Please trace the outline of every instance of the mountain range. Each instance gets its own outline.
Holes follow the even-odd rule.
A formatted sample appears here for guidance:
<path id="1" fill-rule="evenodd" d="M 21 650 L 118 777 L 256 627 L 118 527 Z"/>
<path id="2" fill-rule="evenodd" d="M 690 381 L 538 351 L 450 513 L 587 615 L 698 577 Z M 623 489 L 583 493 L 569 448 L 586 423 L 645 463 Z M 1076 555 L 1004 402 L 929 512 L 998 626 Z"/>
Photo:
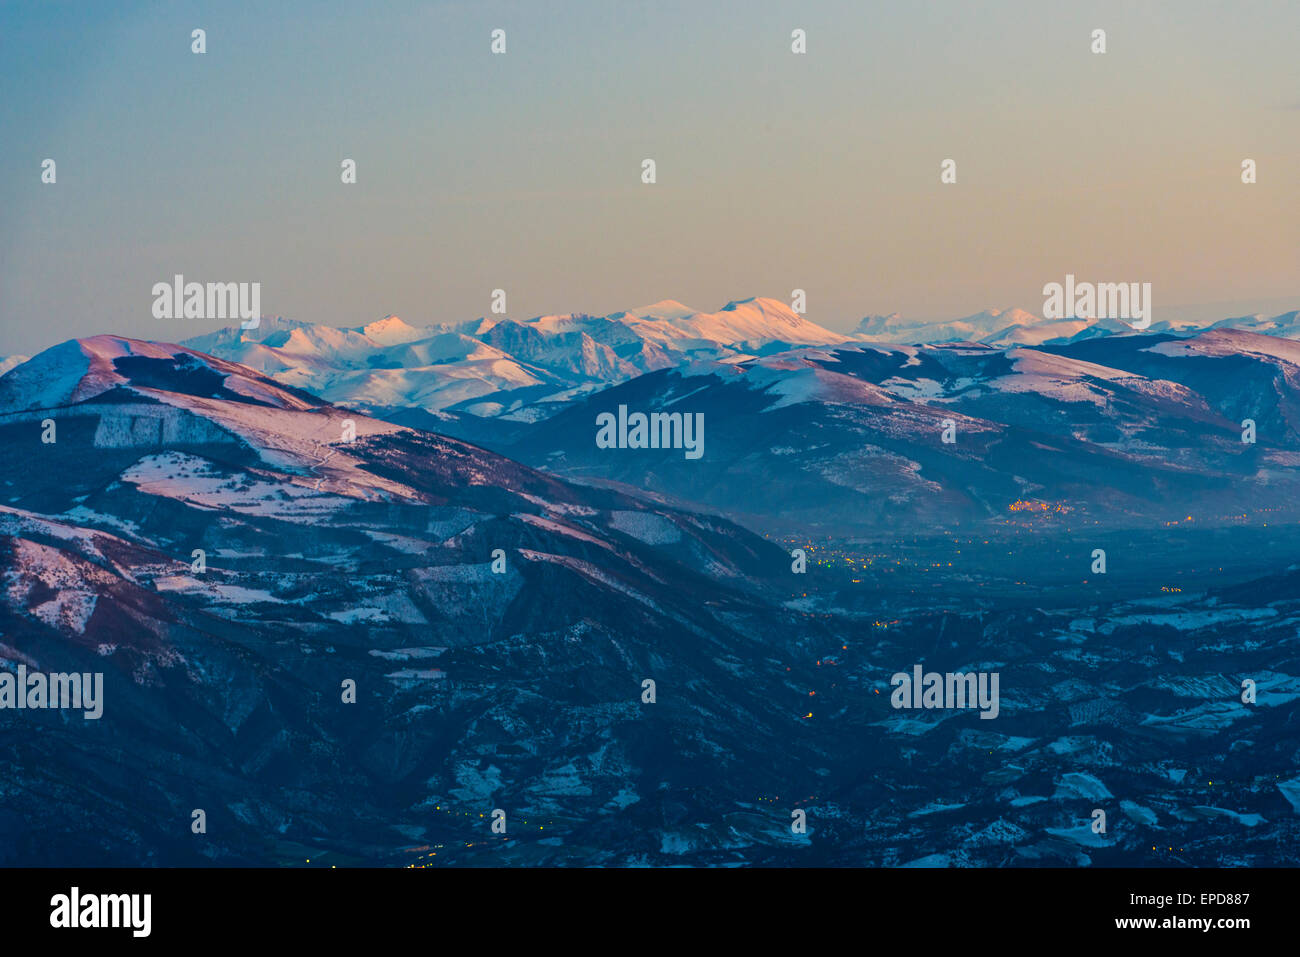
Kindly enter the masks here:
<path id="1" fill-rule="evenodd" d="M 252 395 L 274 386 L 296 402 L 327 403 L 365 415 L 358 419 L 460 438 L 550 473 L 729 516 L 756 529 L 795 531 L 826 527 L 866 534 L 882 529 L 1008 520 L 1026 502 L 1083 520 L 1147 525 L 1187 519 L 1220 524 L 1261 508 L 1291 510 L 1300 479 L 1296 454 L 1300 344 L 1278 333 L 1299 333 L 1295 313 L 1226 321 L 1192 332 L 1113 330 L 1106 323 L 1045 322 L 1021 310 L 991 310 L 924 331 L 946 341 L 890 344 L 909 330 L 895 317 L 866 319 L 852 338 L 824 330 L 771 299 L 751 299 L 704 315 L 672 301 L 605 317 L 560 314 L 522 322 L 501 318 L 417 330 L 393 316 L 350 330 L 272 319 L 249 331 L 234 326 L 188 341 L 180 354 L 225 370 Z M 594 440 L 596 417 L 622 409 L 702 414 L 708 452 L 697 462 L 667 448 L 611 454 Z M 84 345 L 72 341 L 47 351 L 0 377 L 0 400 L 58 407 L 79 371 Z M 143 343 L 122 363 L 146 362 Z"/>
<path id="2" fill-rule="evenodd" d="M 1057 345 L 1096 337 L 1134 334 L 1131 327 L 1119 320 L 1046 320 L 1020 309 L 993 309 L 948 322 L 913 322 L 895 315 L 866 317 L 848 336 L 823 328 L 773 298 L 754 298 L 730 303 L 715 313 L 700 312 L 673 300 L 605 316 L 562 314 L 515 320 L 501 316 L 417 328 L 392 315 L 356 328 L 343 329 L 281 318 L 266 318 L 257 329 L 226 328 L 184 341 L 194 349 L 251 367 L 281 383 L 305 389 L 338 404 L 380 415 L 406 412 L 408 424 L 426 425 L 469 417 L 469 431 L 477 418 L 529 423 L 547 418 L 573 399 L 649 372 L 681 367 L 697 360 L 742 362 L 809 345 L 834 346 L 855 342 L 922 344 L 969 342 L 997 347 Z M 1300 324 L 1295 311 L 1268 318 L 1260 316 L 1221 320 L 1208 328 L 1230 327 L 1290 338 L 1300 336 Z M 1147 333 L 1190 334 L 1201 330 L 1166 320 L 1154 323 Z M 432 417 L 415 417 L 416 409 Z"/>
<path id="3" fill-rule="evenodd" d="M 187 340 L 188 346 L 253 368 L 272 378 L 353 407 L 374 410 L 416 408 L 435 413 L 447 410 L 485 417 L 502 416 L 526 419 L 546 414 L 573 396 L 654 370 L 677 366 L 697 358 L 738 359 L 779 351 L 797 344 L 833 344 L 849 340 L 804 319 L 776 300 L 758 298 L 730 303 L 717 313 L 698 313 L 670 299 L 639 309 L 599 317 L 580 314 L 547 315 L 520 322 L 501 316 L 416 329 L 394 315 L 351 330 L 280 319 L 264 320 L 256 330 L 229 328 Z"/>
<path id="4" fill-rule="evenodd" d="M 350 331 L 283 322 L 214 333 L 207 346 L 243 355 L 247 364 L 187 346 L 104 335 L 58 344 L 0 375 L 0 655 L 5 670 L 104 673 L 104 718 L 0 708 L 0 863 L 346 865 L 542 864 L 1235 865 L 1294 863 L 1300 820 L 1294 727 L 1300 704 L 1300 574 L 1294 562 L 1300 468 L 1300 341 L 1238 328 L 1082 335 L 1032 346 L 969 341 L 893 344 L 819 333 L 760 299 L 704 316 L 671 304 L 600 319 L 576 316 L 417 331 L 391 318 Z M 917 664 L 1001 674 L 1000 717 L 891 709 L 890 676 Z M 703 414 L 703 456 L 691 461 L 677 448 L 598 448 L 595 416 L 620 409 Z M 417 379 L 430 390 L 484 387 L 478 397 L 434 409 L 400 404 Z M 494 366 L 538 379 L 529 399 L 487 377 Z M 380 403 L 341 397 L 401 381 Z M 808 812 L 808 834 L 791 832 L 792 810 Z M 1105 835 L 1089 828 L 1096 807 L 1110 815 Z M 508 815 L 505 835 L 487 828 L 495 809 Z M 1258 684 L 1258 702 L 1242 703 L 1242 679 Z M 194 809 L 205 810 L 207 833 L 190 830 Z"/>

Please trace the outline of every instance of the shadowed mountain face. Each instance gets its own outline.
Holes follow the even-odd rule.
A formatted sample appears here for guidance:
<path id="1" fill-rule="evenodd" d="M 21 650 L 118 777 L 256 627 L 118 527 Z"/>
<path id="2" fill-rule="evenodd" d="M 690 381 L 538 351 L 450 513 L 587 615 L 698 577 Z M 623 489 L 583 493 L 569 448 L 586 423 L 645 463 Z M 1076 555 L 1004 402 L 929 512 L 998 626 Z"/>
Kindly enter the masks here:
<path id="1" fill-rule="evenodd" d="M 525 433 L 542 471 L 463 441 L 351 413 L 241 366 L 182 347 L 103 336 L 54 347 L 0 379 L 0 575 L 0 657 L 8 671 L 103 673 L 102 717 L 87 721 L 78 710 L 0 710 L 0 857 L 7 864 L 353 863 L 416 864 L 885 864 L 1294 863 L 1300 787 L 1295 775 L 1300 595 L 1288 557 L 1298 544 L 1288 527 L 1079 532 L 983 523 L 970 535 L 933 533 L 950 513 L 995 514 L 1028 483 L 1102 487 L 1138 512 L 1169 490 L 1213 497 L 1272 488 L 1287 476 L 1281 458 L 1265 484 L 1232 443 L 1233 418 L 1255 411 L 1262 456 L 1280 456 L 1291 422 L 1292 362 L 1269 340 L 1135 338 L 1112 354 L 977 348 L 838 348 L 648 373 Z M 706 412 L 704 457 L 623 449 L 593 450 L 594 412 L 618 405 Z M 890 677 L 913 669 L 999 674 L 1002 699 L 994 721 L 973 710 L 897 710 Z M 887 544 L 847 544 L 823 534 L 776 542 L 699 509 L 700 502 L 774 528 L 863 503 L 906 529 Z M 1041 426 L 1014 423 L 1021 401 L 1068 404 L 1080 434 L 1040 413 Z M 1145 441 L 1176 428 L 1189 447 L 1161 471 Z M 1086 572 L 1098 546 L 1111 556 L 1109 577 Z M 668 493 L 654 498 L 613 486 L 618 479 Z M 945 417 L 958 423 L 954 446 L 938 437 Z M 807 812 L 808 833 L 791 832 L 793 811 Z M 1225 386 L 1218 362 L 1229 362 L 1240 387 Z M 1090 828 L 1097 807 L 1110 815 L 1105 833 Z M 1258 685 L 1257 701 L 1240 700 L 1244 678 Z M 506 834 L 490 830 L 496 809 L 506 813 Z"/>
<path id="2" fill-rule="evenodd" d="M 1005 518 L 1028 505 L 1117 528 L 1186 519 L 1219 524 L 1258 509 L 1294 512 L 1300 474 L 1296 455 L 1300 350 L 1293 342 L 1245 332 L 1216 330 L 1186 339 L 1166 335 L 1109 337 L 1049 348 L 1004 350 L 969 344 L 911 347 L 868 345 L 799 350 L 739 363 L 705 363 L 648 374 L 573 403 L 565 411 L 531 427 L 479 439 L 498 450 L 561 474 L 641 488 L 729 514 L 755 527 L 871 533 L 878 530 L 952 527 Z M 687 461 L 677 449 L 601 449 L 595 441 L 597 416 L 624 406 L 629 410 L 703 413 L 706 454 Z"/>

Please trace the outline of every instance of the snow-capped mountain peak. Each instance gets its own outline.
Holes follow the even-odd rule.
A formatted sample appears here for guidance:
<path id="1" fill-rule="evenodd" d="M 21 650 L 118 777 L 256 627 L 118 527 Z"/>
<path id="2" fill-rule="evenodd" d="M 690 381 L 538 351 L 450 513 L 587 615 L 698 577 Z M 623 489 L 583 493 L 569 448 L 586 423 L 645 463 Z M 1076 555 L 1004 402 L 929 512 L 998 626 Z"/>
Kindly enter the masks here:
<path id="1" fill-rule="evenodd" d="M 969 341 L 999 347 L 1034 346 L 1052 342 L 1065 342 L 1077 337 L 1114 334 L 1130 331 L 1128 327 L 1110 320 L 1078 319 L 1049 320 L 1018 307 L 992 308 L 954 320 L 942 321 L 919 321 L 906 319 L 895 313 L 885 316 L 868 316 L 861 319 L 852 336 L 861 341 L 888 343 L 936 343 Z"/>
<path id="2" fill-rule="evenodd" d="M 624 316 L 632 316 L 637 318 L 666 320 L 683 319 L 695 314 L 698 311 L 673 299 L 666 299 L 649 305 L 640 307 L 621 313 L 616 313 L 610 318 L 620 318 Z"/>
<path id="3" fill-rule="evenodd" d="M 832 331 L 794 312 L 788 303 L 768 296 L 734 300 L 714 312 L 701 312 L 673 298 L 603 316 L 575 312 L 543 315 L 523 320 L 495 316 L 418 328 L 391 314 L 357 327 L 341 328 L 278 317 L 265 319 L 258 329 L 223 328 L 185 341 L 185 347 L 254 369 L 283 387 L 304 390 L 339 405 L 379 414 L 398 409 L 530 420 L 544 419 L 573 398 L 658 370 L 705 362 L 738 363 L 799 348 L 832 347 L 854 342 L 891 344 L 971 342 L 990 349 L 1055 346 L 1103 337 L 1135 335 L 1130 327 L 1114 320 L 1045 319 L 1021 308 L 993 308 L 950 321 L 918 321 L 895 314 L 865 316 L 849 336 Z M 1289 338 L 1300 337 L 1300 323 L 1295 311 L 1269 318 L 1254 316 L 1201 325 L 1199 329 L 1232 327 Z M 1160 321 L 1149 332 L 1182 335 L 1197 331 Z M 39 361 L 22 378 L 40 372 Z"/>
<path id="4" fill-rule="evenodd" d="M 716 313 L 694 313 L 686 317 L 663 320 L 678 330 L 692 337 L 721 344 L 787 343 L 801 345 L 826 345 L 847 341 L 848 337 L 824 328 L 797 314 L 785 302 L 765 297 L 756 297 L 728 303 Z"/>
<path id="5" fill-rule="evenodd" d="M 395 315 L 387 315 L 356 330 L 374 342 L 385 346 L 394 345 L 426 338 L 429 334 L 428 330 L 422 330 L 411 326 Z"/>

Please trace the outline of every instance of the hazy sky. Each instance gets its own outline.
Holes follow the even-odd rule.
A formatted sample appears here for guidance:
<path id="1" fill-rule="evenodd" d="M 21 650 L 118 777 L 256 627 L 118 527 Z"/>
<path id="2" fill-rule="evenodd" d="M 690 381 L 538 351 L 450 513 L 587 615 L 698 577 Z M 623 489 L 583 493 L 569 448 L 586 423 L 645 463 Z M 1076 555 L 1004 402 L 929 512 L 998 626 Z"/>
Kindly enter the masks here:
<path id="1" fill-rule="evenodd" d="M 190 281 L 260 281 L 263 313 L 355 326 L 393 312 L 418 325 L 487 314 L 493 288 L 506 289 L 510 316 L 579 311 L 603 314 L 672 297 L 705 310 L 739 298 L 807 290 L 809 319 L 843 330 L 870 312 L 942 319 L 1013 304 L 1041 313 L 1043 285 L 1072 272 L 1082 280 L 1152 282 L 1155 321 L 1186 316 L 1282 310 L 1300 305 L 1300 2 L 1203 2 L 758 2 L 588 0 L 505 3 L 0 3 L 0 353 L 29 353 L 67 338 L 108 331 L 176 342 L 220 323 L 153 319 L 151 286 L 180 272 Z M 342 159 L 357 160 L 358 184 L 340 183 Z M 1257 160 L 1258 184 L 1241 184 L 1240 162 Z M 793 28 L 807 30 L 807 55 L 790 53 Z M 1093 28 L 1107 30 L 1107 54 L 1089 52 Z M 943 159 L 957 160 L 957 184 L 939 183 Z M 489 33 L 506 29 L 507 54 L 492 55 Z M 191 54 L 190 31 L 207 30 L 207 53 Z M 57 160 L 57 185 L 40 183 L 44 158 Z M 656 160 L 658 183 L 641 184 L 642 159 Z"/>

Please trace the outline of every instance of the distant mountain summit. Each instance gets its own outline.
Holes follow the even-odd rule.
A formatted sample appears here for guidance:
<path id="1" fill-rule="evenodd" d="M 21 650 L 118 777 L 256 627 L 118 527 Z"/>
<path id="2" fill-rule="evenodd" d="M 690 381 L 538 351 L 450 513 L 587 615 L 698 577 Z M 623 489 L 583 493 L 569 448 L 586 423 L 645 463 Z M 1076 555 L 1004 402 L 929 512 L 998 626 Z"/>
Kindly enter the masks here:
<path id="1" fill-rule="evenodd" d="M 1022 309 L 1013 307 L 1006 309 L 990 309 L 951 321 L 923 322 L 908 320 L 896 313 L 886 316 L 869 316 L 860 321 L 854 332 L 854 338 L 863 341 L 907 344 L 957 342 L 968 341 L 1000 346 L 1037 345 L 1053 341 L 1067 341 L 1092 324 L 1089 320 L 1049 320 Z"/>
<path id="2" fill-rule="evenodd" d="M 602 317 L 576 313 L 537 316 L 523 321 L 495 315 L 465 322 L 416 327 L 393 315 L 354 328 L 337 328 L 279 318 L 265 321 L 256 329 L 226 328 L 186 341 L 194 348 L 252 368 L 283 384 L 304 389 L 333 402 L 365 410 L 417 409 L 431 414 L 462 413 L 481 417 L 514 416 L 533 418 L 580 394 L 657 370 L 701 359 L 722 360 L 769 354 L 797 346 L 842 344 L 851 340 L 795 313 L 785 302 L 758 297 L 731 302 L 716 312 L 701 312 L 672 299 Z"/>
<path id="3" fill-rule="evenodd" d="M 1300 310 L 1294 310 L 1271 317 L 1266 317 L 1260 314 L 1220 320 L 1212 324 L 1209 328 L 1231 328 L 1291 339 L 1300 338 Z"/>
<path id="4" fill-rule="evenodd" d="M 409 325 L 395 315 L 390 315 L 384 318 L 361 327 L 357 331 L 372 341 L 384 345 L 393 345 L 425 338 L 429 331 L 417 329 Z"/>
<path id="5" fill-rule="evenodd" d="M 1188 335 L 1211 328 L 1232 328 L 1289 338 L 1300 338 L 1300 323 L 1294 310 L 1271 318 L 1260 315 L 1224 319 L 1209 324 L 1170 320 L 1156 321 L 1147 330 L 1137 330 L 1124 320 L 1089 318 L 1047 319 L 1023 309 L 1013 307 L 1005 309 L 990 309 L 954 320 L 922 321 L 908 319 L 896 313 L 863 317 L 854 329 L 851 338 L 861 341 L 897 344 L 935 344 L 953 342 L 975 342 L 1000 347 L 1057 345 L 1104 336 L 1165 332 Z"/>

